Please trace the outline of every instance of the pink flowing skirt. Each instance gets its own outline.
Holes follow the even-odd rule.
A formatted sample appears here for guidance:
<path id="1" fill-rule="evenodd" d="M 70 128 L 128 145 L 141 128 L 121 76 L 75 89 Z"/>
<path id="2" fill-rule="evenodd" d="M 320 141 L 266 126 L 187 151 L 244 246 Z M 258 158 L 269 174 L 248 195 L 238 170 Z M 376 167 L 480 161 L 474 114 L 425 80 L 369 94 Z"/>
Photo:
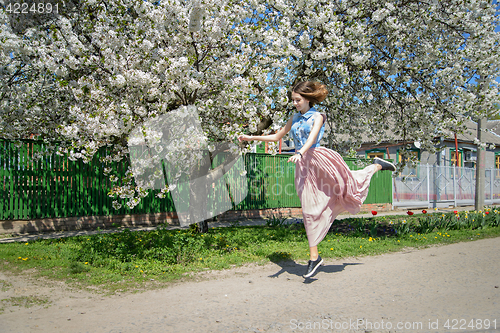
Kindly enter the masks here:
<path id="1" fill-rule="evenodd" d="M 371 178 L 377 170 L 376 165 L 371 165 L 361 170 L 351 171 L 338 152 L 322 147 L 316 148 L 310 148 L 296 164 L 295 177 L 295 186 L 301 202 L 304 223 L 310 247 L 317 246 L 326 235 L 335 219 L 341 212 L 346 211 L 352 214 L 358 213 L 367 196 Z"/>

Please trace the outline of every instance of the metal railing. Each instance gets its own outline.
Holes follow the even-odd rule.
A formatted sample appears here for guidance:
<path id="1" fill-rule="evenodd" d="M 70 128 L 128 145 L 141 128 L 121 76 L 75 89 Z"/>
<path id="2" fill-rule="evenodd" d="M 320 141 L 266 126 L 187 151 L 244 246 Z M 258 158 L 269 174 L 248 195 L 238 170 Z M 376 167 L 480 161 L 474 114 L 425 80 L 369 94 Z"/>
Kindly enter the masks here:
<path id="1" fill-rule="evenodd" d="M 422 164 L 412 168 L 405 168 L 400 175 L 393 180 L 393 206 L 398 207 L 426 207 L 430 208 L 454 206 L 465 206 L 474 205 L 475 195 L 476 169 L 471 168 L 447 166 L 427 165 Z M 485 169 L 485 204 L 488 205 L 500 203 L 500 170 L 496 169 Z"/>

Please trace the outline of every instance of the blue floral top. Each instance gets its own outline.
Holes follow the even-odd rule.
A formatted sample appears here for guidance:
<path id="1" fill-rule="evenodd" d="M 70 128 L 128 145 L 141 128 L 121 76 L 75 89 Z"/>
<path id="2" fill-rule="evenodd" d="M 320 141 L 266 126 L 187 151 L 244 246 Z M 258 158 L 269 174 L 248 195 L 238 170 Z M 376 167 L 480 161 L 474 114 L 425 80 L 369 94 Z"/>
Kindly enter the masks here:
<path id="1" fill-rule="evenodd" d="M 314 107 L 308 110 L 304 115 L 299 112 L 294 115 L 292 120 L 291 135 L 293 139 L 295 147 L 295 151 L 299 151 L 306 142 L 313 127 L 315 115 L 320 114 Z M 311 146 L 311 148 L 317 147 L 321 147 L 319 143 L 324 134 L 325 124 L 324 122 L 317 137 L 316 143 Z"/>

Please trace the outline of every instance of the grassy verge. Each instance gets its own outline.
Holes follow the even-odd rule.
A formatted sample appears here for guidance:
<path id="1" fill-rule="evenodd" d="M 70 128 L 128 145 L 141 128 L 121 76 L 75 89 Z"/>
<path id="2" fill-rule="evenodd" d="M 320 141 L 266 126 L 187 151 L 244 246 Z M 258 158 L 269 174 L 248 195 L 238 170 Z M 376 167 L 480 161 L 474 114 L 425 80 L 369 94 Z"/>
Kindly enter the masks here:
<path id="1" fill-rule="evenodd" d="M 144 287 L 149 284 L 157 285 L 188 278 L 193 273 L 209 270 L 230 268 L 248 263 L 262 264 L 287 260 L 308 261 L 308 244 L 303 224 L 284 225 L 279 219 L 273 219 L 266 226 L 214 228 L 202 235 L 193 230 L 168 230 L 160 228 L 153 231 L 120 231 L 115 233 L 18 243 L 0 244 L 0 269 L 18 274 L 28 271 L 38 277 L 42 276 L 52 279 L 63 280 L 75 286 L 97 288 L 106 292 Z M 500 215 L 497 210 L 486 212 L 467 212 L 456 214 L 430 214 L 415 216 L 399 216 L 349 219 L 336 222 L 324 240 L 318 245 L 322 258 L 337 258 L 378 254 L 397 251 L 410 247 L 417 248 L 500 236 Z"/>

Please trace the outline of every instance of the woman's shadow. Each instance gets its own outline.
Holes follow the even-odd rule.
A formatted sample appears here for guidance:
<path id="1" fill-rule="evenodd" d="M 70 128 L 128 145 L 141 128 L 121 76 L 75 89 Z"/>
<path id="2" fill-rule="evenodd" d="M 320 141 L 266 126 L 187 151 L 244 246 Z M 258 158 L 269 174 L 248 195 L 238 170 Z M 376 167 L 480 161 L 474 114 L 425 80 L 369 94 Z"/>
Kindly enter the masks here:
<path id="1" fill-rule="evenodd" d="M 307 268 L 307 264 L 303 265 L 297 263 L 291 259 L 289 254 L 281 252 L 276 252 L 268 255 L 269 260 L 282 268 L 274 274 L 268 276 L 272 278 L 278 278 L 282 273 L 287 273 L 291 275 L 295 275 L 301 277 L 305 274 Z M 329 274 L 332 273 L 337 273 L 343 271 L 346 266 L 353 265 L 358 265 L 362 263 L 344 263 L 341 265 L 336 265 L 324 264 L 316 270 L 315 274 L 309 278 L 305 278 L 304 283 L 308 284 L 318 280 L 313 278 L 315 276 L 320 272 Z"/>

